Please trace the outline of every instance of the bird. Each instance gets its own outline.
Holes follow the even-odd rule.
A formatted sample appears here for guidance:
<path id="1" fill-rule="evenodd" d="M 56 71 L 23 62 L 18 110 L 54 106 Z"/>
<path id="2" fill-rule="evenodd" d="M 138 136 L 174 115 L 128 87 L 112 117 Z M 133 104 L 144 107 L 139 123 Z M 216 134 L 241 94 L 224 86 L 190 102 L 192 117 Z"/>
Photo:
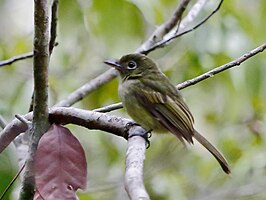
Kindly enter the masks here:
<path id="1" fill-rule="evenodd" d="M 230 174 L 231 173 L 229 165 L 224 156 L 202 135 L 194 128 L 194 118 L 188 107 L 177 88 L 172 84 L 165 74 L 163 74 L 155 62 L 146 55 L 138 53 L 133 53 L 122 56 L 119 60 L 111 59 L 113 60 L 106 60 L 104 63 L 114 68 L 119 72 L 121 79 L 118 89 L 118 94 L 128 114 L 134 121 L 145 129 L 153 131 L 157 133 L 166 133 L 170 132 L 178 138 L 182 143 L 194 144 L 193 137 L 212 154 L 218 162 L 225 173 Z"/>

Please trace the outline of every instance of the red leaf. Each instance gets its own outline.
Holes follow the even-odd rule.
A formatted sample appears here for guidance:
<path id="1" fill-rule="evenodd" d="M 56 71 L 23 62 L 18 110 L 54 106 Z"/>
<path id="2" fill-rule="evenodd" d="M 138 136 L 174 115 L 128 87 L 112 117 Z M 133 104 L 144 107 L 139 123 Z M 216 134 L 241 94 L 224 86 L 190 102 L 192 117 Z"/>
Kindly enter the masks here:
<path id="1" fill-rule="evenodd" d="M 67 128 L 57 125 L 53 124 L 47 132 L 43 136 L 40 140 L 36 154 L 35 163 L 35 173 L 36 187 L 38 191 L 42 198 L 46 200 L 53 199 L 58 199 L 56 200 L 65 199 L 77 199 L 76 194 L 77 189 L 80 188 L 85 189 L 86 185 L 87 175 L 87 167 L 85 155 L 83 148 L 79 142 L 72 134 Z"/>

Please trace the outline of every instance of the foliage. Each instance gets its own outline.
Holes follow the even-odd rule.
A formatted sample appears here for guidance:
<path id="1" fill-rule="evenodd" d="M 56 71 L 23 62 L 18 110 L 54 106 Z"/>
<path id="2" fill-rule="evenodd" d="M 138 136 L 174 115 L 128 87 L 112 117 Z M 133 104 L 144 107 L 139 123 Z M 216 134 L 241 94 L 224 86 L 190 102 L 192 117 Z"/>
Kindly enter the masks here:
<path id="1" fill-rule="evenodd" d="M 239 67 L 225 72 L 182 91 L 187 103 L 195 117 L 197 129 L 217 145 L 227 158 L 232 167 L 232 177 L 225 176 L 211 155 L 196 144 L 186 149 L 171 135 L 153 135 L 150 147 L 147 151 L 145 166 L 145 182 L 152 199 L 216 199 L 236 200 L 253 199 L 265 199 L 266 160 L 265 155 L 266 146 L 265 141 L 266 86 L 265 79 L 266 69 L 263 64 L 265 52 L 249 60 Z M 109 68 L 101 62 L 110 57 L 118 58 L 122 55 L 134 51 L 149 35 L 155 27 L 167 19 L 174 10 L 179 1 L 173 0 L 133 1 L 117 0 L 81 0 L 77 1 L 61 1 L 59 8 L 59 23 L 58 38 L 59 46 L 55 47 L 51 59 L 49 80 L 50 84 L 50 106 L 62 99 L 85 82 L 95 77 Z M 236 0 L 225 1 L 219 13 L 197 30 L 180 38 L 169 46 L 152 52 L 149 56 L 156 60 L 172 81 L 176 84 L 205 72 L 215 67 L 228 62 L 264 42 L 266 28 L 264 24 L 266 17 L 266 2 L 262 0 L 251 1 Z M 80 140 L 85 150 L 88 163 L 88 176 L 90 180 L 87 191 L 79 194 L 80 200 L 107 199 L 127 199 L 123 184 L 124 162 L 126 143 L 123 139 L 97 131 L 91 131 L 72 125 L 68 127 Z M 0 2 L 1 29 L 0 34 L 0 61 L 32 50 L 33 26 L 33 1 L 4 0 Z M 9 122 L 16 113 L 27 114 L 32 94 L 32 60 L 24 60 L 0 69 L 0 113 Z M 117 94 L 117 79 L 95 91 L 75 106 L 87 109 L 93 109 L 119 101 Z M 13 148 L 9 147 L 4 154 L 0 154 L 0 193 L 6 188 L 7 182 L 18 170 Z M 199 17 L 205 16 L 212 11 L 215 3 L 209 3 Z M 111 113 L 120 116 L 126 116 L 124 109 Z M 8 199 L 15 199 L 13 190 Z"/>

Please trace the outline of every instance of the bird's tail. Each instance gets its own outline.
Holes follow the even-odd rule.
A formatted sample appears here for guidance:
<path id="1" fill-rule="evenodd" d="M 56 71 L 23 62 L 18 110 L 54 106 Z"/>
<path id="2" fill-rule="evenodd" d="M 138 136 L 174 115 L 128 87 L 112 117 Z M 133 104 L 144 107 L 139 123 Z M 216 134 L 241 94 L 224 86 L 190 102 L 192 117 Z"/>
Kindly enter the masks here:
<path id="1" fill-rule="evenodd" d="M 231 173 L 228 162 L 226 160 L 222 154 L 205 138 L 198 132 L 195 129 L 194 134 L 194 138 L 210 152 L 216 159 L 219 163 L 225 173 L 229 174 Z"/>

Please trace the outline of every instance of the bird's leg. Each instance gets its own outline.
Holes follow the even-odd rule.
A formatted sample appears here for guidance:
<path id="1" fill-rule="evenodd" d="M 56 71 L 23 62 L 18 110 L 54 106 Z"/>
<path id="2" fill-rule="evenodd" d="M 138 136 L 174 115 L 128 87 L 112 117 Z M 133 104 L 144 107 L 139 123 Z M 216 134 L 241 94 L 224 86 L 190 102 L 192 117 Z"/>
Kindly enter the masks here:
<path id="1" fill-rule="evenodd" d="M 152 129 L 148 130 L 148 131 L 144 129 L 138 124 L 134 122 L 130 122 L 126 124 L 126 128 L 128 132 L 128 138 L 130 138 L 134 136 L 139 136 L 145 139 L 147 145 L 146 148 L 148 149 L 150 146 L 150 142 L 148 138 L 150 138 L 152 134 L 151 133 Z M 130 131 L 131 128 L 136 126 L 140 128 L 135 130 L 134 131 Z"/>
<path id="2" fill-rule="evenodd" d="M 128 122 L 126 125 L 127 130 L 129 130 L 131 127 L 136 126 L 142 126 L 135 122 Z"/>

